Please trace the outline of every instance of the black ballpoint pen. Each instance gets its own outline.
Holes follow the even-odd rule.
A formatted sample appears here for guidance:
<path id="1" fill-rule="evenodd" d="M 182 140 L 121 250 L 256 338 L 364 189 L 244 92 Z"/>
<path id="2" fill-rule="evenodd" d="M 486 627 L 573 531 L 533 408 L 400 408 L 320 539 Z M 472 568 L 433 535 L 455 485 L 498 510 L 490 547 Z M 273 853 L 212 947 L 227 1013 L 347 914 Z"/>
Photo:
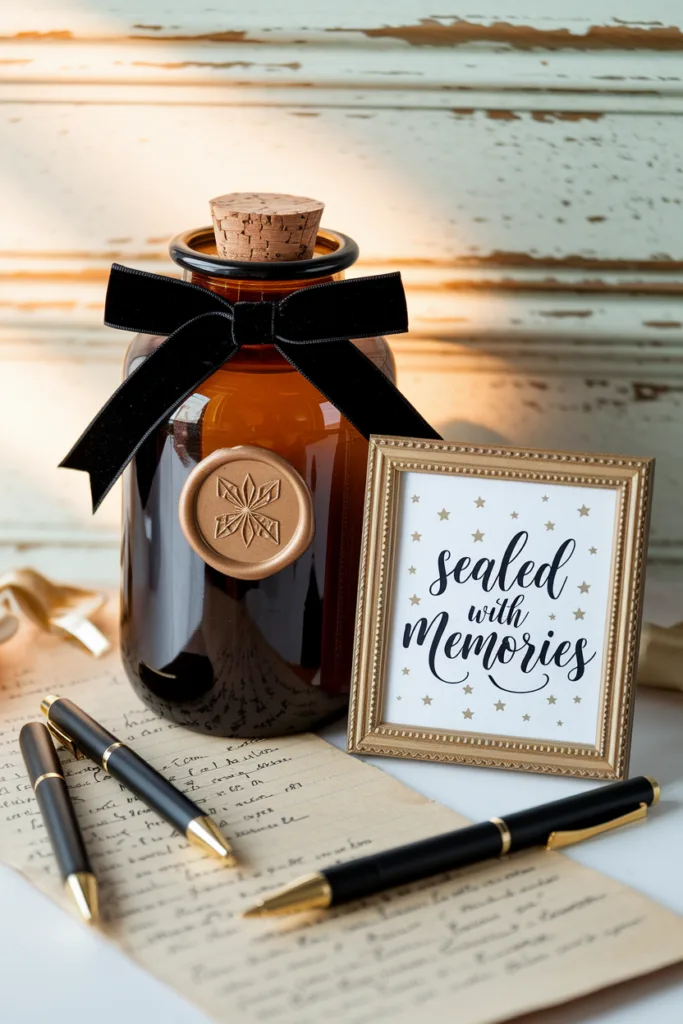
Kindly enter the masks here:
<path id="1" fill-rule="evenodd" d="M 281 915 L 325 908 L 369 896 L 388 889 L 516 851 L 536 846 L 557 849 L 646 817 L 648 807 L 657 803 L 660 795 L 659 785 L 653 779 L 641 776 L 511 814 L 413 843 L 334 866 L 296 880 L 261 900 L 244 912 L 243 917 Z"/>
<path id="2" fill-rule="evenodd" d="M 118 781 L 186 837 L 193 844 L 217 856 L 232 867 L 236 862 L 229 844 L 210 817 L 132 750 L 68 699 L 49 694 L 41 703 L 41 709 L 47 717 L 47 725 L 56 741 L 71 750 L 76 757 L 86 756 L 97 763 Z"/>
<path id="3" fill-rule="evenodd" d="M 72 895 L 83 920 L 90 924 L 96 924 L 99 918 L 97 885 L 68 791 L 59 758 L 47 728 L 40 721 L 23 725 L 19 735 L 20 749 L 25 762 L 30 782 L 35 794 L 56 859 L 63 882 Z"/>

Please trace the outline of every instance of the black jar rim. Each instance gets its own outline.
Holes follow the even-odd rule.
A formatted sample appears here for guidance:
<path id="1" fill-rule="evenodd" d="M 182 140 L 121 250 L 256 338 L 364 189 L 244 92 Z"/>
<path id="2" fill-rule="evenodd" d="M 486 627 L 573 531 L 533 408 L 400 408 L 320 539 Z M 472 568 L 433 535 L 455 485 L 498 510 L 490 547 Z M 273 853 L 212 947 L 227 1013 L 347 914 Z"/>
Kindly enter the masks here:
<path id="1" fill-rule="evenodd" d="M 254 262 L 223 259 L 216 254 L 214 232 L 211 225 L 190 230 L 176 236 L 169 244 L 169 252 L 172 260 L 184 269 L 216 277 L 250 280 L 295 280 L 331 276 L 344 270 L 356 262 L 359 252 L 357 243 L 347 235 L 328 229 L 320 228 L 316 240 L 316 255 L 306 260 L 280 262 Z"/>

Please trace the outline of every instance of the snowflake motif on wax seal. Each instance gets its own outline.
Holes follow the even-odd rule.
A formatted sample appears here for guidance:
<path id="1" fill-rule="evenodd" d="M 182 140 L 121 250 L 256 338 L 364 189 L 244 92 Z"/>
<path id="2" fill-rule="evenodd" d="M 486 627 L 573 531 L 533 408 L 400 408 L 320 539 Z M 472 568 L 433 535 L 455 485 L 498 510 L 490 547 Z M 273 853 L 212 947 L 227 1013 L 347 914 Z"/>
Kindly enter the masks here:
<path id="1" fill-rule="evenodd" d="M 278 500 L 280 493 L 281 480 L 275 479 L 257 486 L 248 472 L 241 487 L 224 478 L 217 477 L 217 497 L 229 501 L 237 511 L 216 516 L 214 539 L 226 538 L 240 532 L 244 546 L 249 547 L 255 536 L 271 540 L 278 546 L 280 542 L 280 522 L 265 515 L 259 510 Z"/>

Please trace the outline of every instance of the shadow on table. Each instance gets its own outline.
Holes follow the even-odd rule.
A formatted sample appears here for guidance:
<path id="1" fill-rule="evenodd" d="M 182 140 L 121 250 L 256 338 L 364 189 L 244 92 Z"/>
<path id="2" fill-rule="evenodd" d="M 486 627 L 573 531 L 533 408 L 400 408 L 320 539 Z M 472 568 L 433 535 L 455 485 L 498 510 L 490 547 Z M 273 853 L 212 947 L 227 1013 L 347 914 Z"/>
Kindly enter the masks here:
<path id="1" fill-rule="evenodd" d="M 667 785 L 683 778 L 683 758 L 680 753 L 683 746 L 683 695 L 672 691 L 654 691 L 638 688 L 636 692 L 633 743 L 629 776 L 646 775 L 654 777 L 664 789 Z"/>

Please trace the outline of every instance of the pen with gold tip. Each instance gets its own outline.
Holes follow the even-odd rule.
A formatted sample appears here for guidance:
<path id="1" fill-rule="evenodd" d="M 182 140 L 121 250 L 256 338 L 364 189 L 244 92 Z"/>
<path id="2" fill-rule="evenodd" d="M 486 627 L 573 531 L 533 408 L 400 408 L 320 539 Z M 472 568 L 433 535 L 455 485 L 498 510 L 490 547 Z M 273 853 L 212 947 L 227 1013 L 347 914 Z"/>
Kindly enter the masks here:
<path id="1" fill-rule="evenodd" d="M 275 892 L 265 896 L 243 913 L 244 917 L 282 915 L 326 908 L 370 896 L 389 889 L 489 859 L 537 846 L 555 850 L 644 818 L 648 808 L 658 802 L 661 791 L 656 781 L 648 777 L 640 776 L 497 818 L 327 868 L 294 881 Z"/>
<path id="2" fill-rule="evenodd" d="M 47 728 L 41 722 L 32 722 L 23 726 L 19 735 L 20 748 L 27 770 L 56 859 L 63 882 L 73 897 L 82 919 L 89 924 L 96 924 L 99 920 L 97 883 L 89 859 L 63 774 L 61 763 Z"/>
<path id="3" fill-rule="evenodd" d="M 219 857 L 231 867 L 236 863 L 229 844 L 210 817 L 131 749 L 67 698 L 49 695 L 41 703 L 41 709 L 47 718 L 47 725 L 56 741 L 71 750 L 76 757 L 85 756 L 102 766 L 107 772 L 163 818 L 175 829 L 185 835 L 190 842 L 205 851 Z"/>

